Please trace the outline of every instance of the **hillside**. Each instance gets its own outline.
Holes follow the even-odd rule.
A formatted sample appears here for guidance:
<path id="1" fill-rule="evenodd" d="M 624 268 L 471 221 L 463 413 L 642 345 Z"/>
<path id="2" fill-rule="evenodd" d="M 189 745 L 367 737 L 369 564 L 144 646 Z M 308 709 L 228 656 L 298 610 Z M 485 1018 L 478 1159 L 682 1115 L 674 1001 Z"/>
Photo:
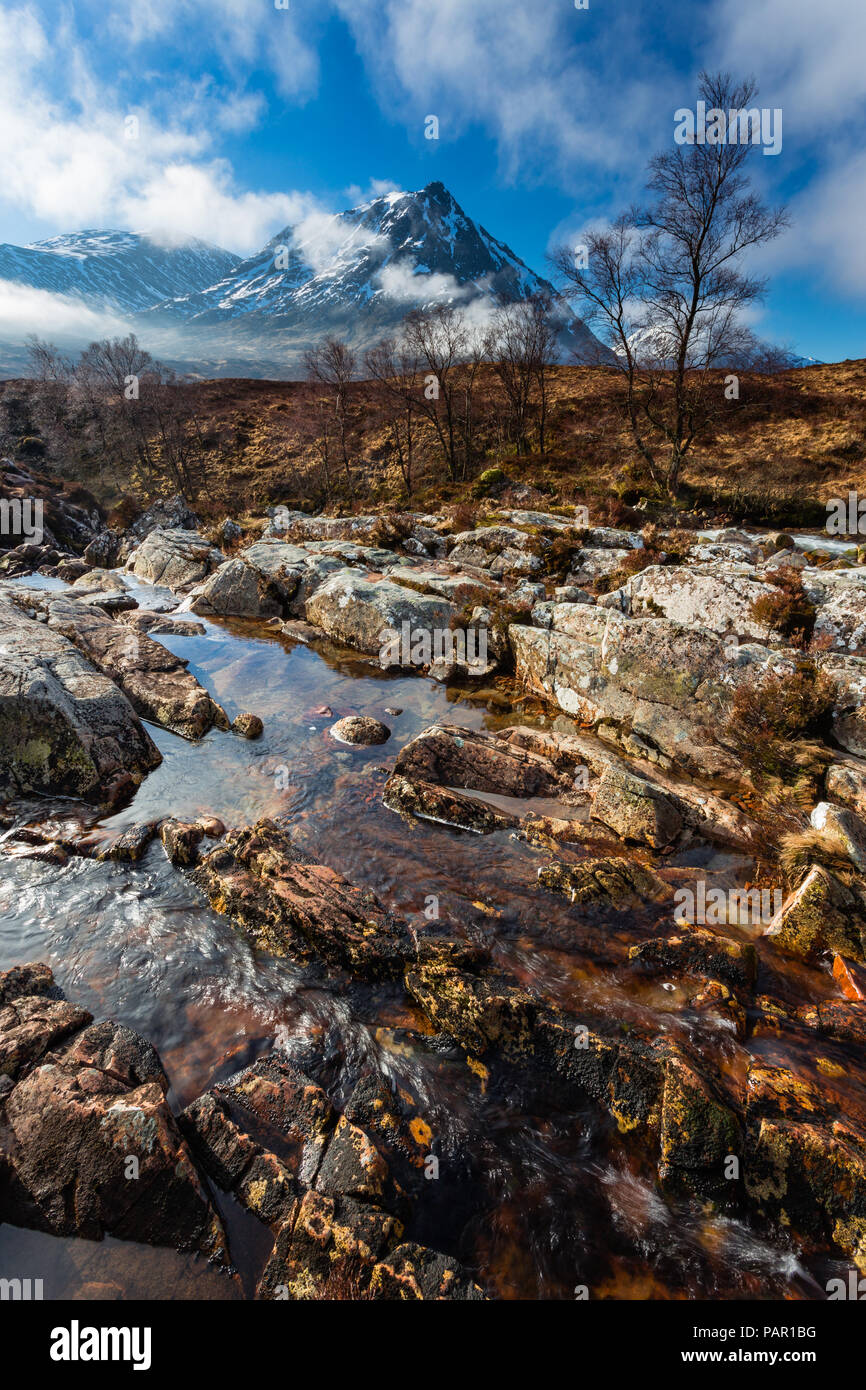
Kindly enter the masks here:
<path id="1" fill-rule="evenodd" d="M 793 370 L 770 376 L 742 375 L 739 401 L 729 403 L 712 436 L 702 437 L 684 473 L 683 509 L 698 503 L 707 511 L 739 519 L 815 526 L 823 521 L 825 499 L 856 489 L 866 495 L 866 359 Z M 228 513 L 256 514 L 277 503 L 336 509 L 373 502 L 388 507 L 404 506 L 407 496 L 370 383 L 357 381 L 351 389 L 349 408 L 350 483 L 338 476 L 331 496 L 323 496 L 320 431 L 323 405 L 320 391 L 305 383 L 238 379 L 196 382 L 183 389 L 196 434 L 187 490 L 200 511 L 218 518 Z M 633 504 L 648 487 L 635 468 L 635 452 L 623 424 L 619 374 L 606 368 L 562 367 L 553 369 L 550 386 L 550 443 L 546 456 L 517 456 L 513 446 L 502 442 L 500 390 L 491 367 L 482 368 L 477 396 L 477 453 L 470 475 L 449 481 L 429 425 L 419 423 L 413 506 L 476 498 L 486 490 L 477 480 L 487 469 L 500 468 L 504 475 L 494 489 L 530 485 L 551 503 L 618 496 Z M 114 451 L 108 457 L 92 439 L 87 451 L 76 437 L 74 454 L 64 455 L 50 438 L 42 438 L 33 418 L 34 382 L 0 382 L 0 409 L 6 421 L 3 451 L 33 460 L 91 489 L 109 508 L 130 493 L 139 499 L 176 489 L 171 477 L 146 477 Z"/>

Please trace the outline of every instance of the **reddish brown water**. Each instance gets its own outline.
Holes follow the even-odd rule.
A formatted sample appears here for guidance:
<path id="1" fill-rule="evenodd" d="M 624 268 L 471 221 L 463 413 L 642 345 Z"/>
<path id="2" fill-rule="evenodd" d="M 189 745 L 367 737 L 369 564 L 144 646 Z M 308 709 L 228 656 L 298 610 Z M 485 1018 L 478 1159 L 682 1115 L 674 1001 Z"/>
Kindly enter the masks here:
<path id="1" fill-rule="evenodd" d="M 655 1183 L 653 1156 L 622 1137 L 596 1107 L 563 1110 L 514 1077 L 482 1075 L 424 1043 L 425 1024 L 393 989 L 338 992 L 308 984 L 290 962 L 255 953 L 154 843 L 138 865 L 72 859 L 63 867 L 17 858 L 0 858 L 0 969 L 25 960 L 48 960 L 68 998 L 135 1028 L 156 1044 L 172 1082 L 171 1103 L 179 1109 L 207 1087 L 275 1046 L 314 1068 L 339 1102 L 364 1068 L 375 1067 L 419 1097 L 447 1181 L 411 1236 L 461 1256 L 495 1296 L 570 1299 L 582 1284 L 597 1298 L 823 1298 L 826 1279 L 846 1268 L 827 1250 L 804 1252 L 741 1220 L 705 1214 L 700 1204 L 666 1198 Z M 482 728 L 544 720 L 535 706 L 503 714 L 501 695 L 480 701 L 416 676 L 385 676 L 373 665 L 325 642 L 314 651 L 259 624 L 225 623 L 195 638 L 163 637 L 232 715 L 249 708 L 264 718 L 265 735 L 253 744 L 215 731 L 197 745 L 152 728 L 165 760 L 124 810 L 101 824 L 110 830 L 171 814 L 184 818 L 210 813 L 237 827 L 265 815 L 281 817 L 301 850 L 375 890 L 388 906 L 405 915 L 421 914 L 429 894 L 438 896 L 441 919 L 492 945 L 498 958 L 534 990 L 589 1018 L 692 1039 L 737 1087 L 745 1071 L 746 1050 L 727 1032 L 696 1033 L 676 981 L 648 981 L 622 968 L 630 944 L 654 930 L 648 915 L 578 908 L 538 887 L 535 874 L 546 855 L 504 831 L 484 838 L 431 823 L 407 824 L 381 804 L 382 785 L 399 748 L 432 721 Z M 234 1282 L 176 1254 L 107 1241 L 94 1245 L 0 1227 L 0 1271 L 44 1279 L 47 1297 L 79 1297 L 93 1283 L 114 1285 L 127 1296 L 248 1297 L 271 1245 L 268 1233 L 229 1200 L 219 1196 L 239 1273 Z M 342 747 L 327 732 L 334 720 L 349 713 L 373 715 L 394 730 L 389 743 L 372 749 Z M 705 851 L 688 859 L 724 887 L 742 878 L 743 861 Z M 847 1071 L 832 1080 L 841 1107 L 865 1103 L 854 1062 L 838 1047 Z M 798 983 L 788 975 L 760 985 L 786 996 Z M 811 970 L 808 988 L 832 993 L 831 983 Z M 781 1052 L 778 1042 L 750 1042 L 750 1051 Z M 78 817 L 82 809 L 68 804 L 47 809 Z"/>

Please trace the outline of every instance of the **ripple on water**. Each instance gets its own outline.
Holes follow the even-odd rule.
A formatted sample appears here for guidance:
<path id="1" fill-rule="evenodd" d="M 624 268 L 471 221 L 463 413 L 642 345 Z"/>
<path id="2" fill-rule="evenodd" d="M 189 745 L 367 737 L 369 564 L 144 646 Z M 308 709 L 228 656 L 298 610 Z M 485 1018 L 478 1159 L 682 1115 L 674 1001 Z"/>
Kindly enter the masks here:
<path id="1" fill-rule="evenodd" d="M 561 1112 L 512 1079 L 481 1078 L 458 1057 L 432 1047 L 424 1026 L 394 990 L 338 992 L 306 978 L 290 962 L 258 954 L 208 905 L 194 884 L 170 865 L 157 841 L 138 865 L 71 859 L 64 867 L 23 859 L 0 859 L 0 969 L 28 959 L 49 961 L 64 992 L 100 1018 L 115 1017 L 154 1041 L 172 1080 L 171 1102 L 176 1108 L 274 1046 L 313 1069 L 339 1103 L 369 1070 L 413 1093 L 451 1177 L 413 1237 L 454 1247 L 503 1297 L 568 1298 L 582 1281 L 611 1297 L 815 1297 L 815 1281 L 796 1248 L 762 1241 L 746 1226 L 673 1201 L 655 1191 L 651 1162 L 625 1161 L 613 1126 L 594 1110 Z M 616 974 L 630 942 L 651 928 L 639 914 L 580 912 L 535 884 L 540 852 L 502 832 L 482 838 L 428 823 L 406 823 L 381 805 L 383 779 L 398 750 L 432 721 L 491 728 L 519 719 L 423 678 L 383 673 L 368 661 L 325 642 L 311 649 L 258 624 L 206 622 L 204 636 L 162 638 L 232 716 L 247 708 L 264 718 L 265 734 L 253 743 L 215 731 L 196 744 L 150 727 L 164 758 L 127 806 L 102 823 L 113 829 L 164 817 L 217 816 L 231 827 L 278 815 L 300 848 L 373 890 L 423 930 L 431 894 L 438 900 L 440 919 L 460 924 L 528 984 L 569 1006 L 662 1031 L 691 1027 L 677 1016 L 679 999 Z M 76 1241 L 54 1243 L 53 1266 L 72 1288 L 86 1266 L 95 1281 L 186 1288 L 192 1297 L 239 1297 L 228 1280 L 214 1287 L 197 1271 L 113 1241 L 81 1252 Z M 376 717 L 393 730 L 387 745 L 350 749 L 330 738 L 330 724 L 347 713 Z M 248 1293 L 263 1251 L 235 1209 L 226 1211 Z M 14 1232 L 22 1252 L 43 1256 L 46 1237 Z M 0 1261 L 10 1250 L 9 1227 L 0 1230 Z"/>

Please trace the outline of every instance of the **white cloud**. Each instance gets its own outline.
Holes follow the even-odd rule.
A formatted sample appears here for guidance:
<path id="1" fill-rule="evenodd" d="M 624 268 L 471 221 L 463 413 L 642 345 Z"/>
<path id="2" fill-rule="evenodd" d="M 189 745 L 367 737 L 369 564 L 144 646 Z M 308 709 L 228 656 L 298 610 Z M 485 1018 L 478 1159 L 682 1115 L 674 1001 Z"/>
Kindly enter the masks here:
<path id="1" fill-rule="evenodd" d="M 119 199 L 121 214 L 125 224 L 150 229 L 163 242 L 195 236 L 246 252 L 256 251 L 279 229 L 309 215 L 315 201 L 307 194 L 253 193 L 236 190 L 229 165 L 215 160 L 205 167 L 186 163 L 171 164 L 155 173 L 145 184 Z"/>
<path id="2" fill-rule="evenodd" d="M 619 15 L 607 6 L 601 28 L 563 0 L 535 0 L 530 4 L 506 4 L 499 0 L 436 0 L 334 0 L 375 80 L 383 109 L 396 110 L 421 135 L 426 115 L 438 116 L 442 141 L 463 133 L 474 123 L 480 123 L 498 142 L 504 169 L 510 176 L 555 175 L 572 183 L 593 165 L 616 171 L 633 151 L 634 138 L 662 119 L 652 84 L 666 71 L 664 63 L 644 51 L 641 64 L 634 61 L 640 50 L 634 15 Z"/>
<path id="3" fill-rule="evenodd" d="M 121 336 L 130 331 L 126 322 L 116 315 L 91 309 L 76 298 L 0 280 L 0 337 L 18 340 L 32 333 L 63 345 L 71 343 L 79 345 L 82 340 L 112 336 Z"/>
<path id="4" fill-rule="evenodd" d="M 440 273 L 418 272 L 410 259 L 384 265 L 378 276 L 378 280 L 385 296 L 399 303 L 458 303 L 466 297 L 466 291 L 453 276 Z"/>
<path id="5" fill-rule="evenodd" d="M 866 99 L 866 67 L 862 58 L 866 47 L 866 8 L 860 0 L 764 0 L 757 4 L 744 5 L 741 0 L 722 0 L 714 9 L 715 28 L 710 48 L 742 72 L 758 72 L 765 105 L 783 105 L 785 124 L 803 137 L 817 126 L 834 129 L 841 135 L 847 110 Z"/>
<path id="6" fill-rule="evenodd" d="M 82 47 L 66 34 L 65 85 L 59 88 L 51 43 L 31 9 L 0 10 L 0 194 L 8 205 L 59 230 L 118 225 L 176 236 L 195 235 L 245 255 L 257 249 L 281 227 L 310 211 L 316 203 L 308 195 L 248 191 L 237 188 L 229 164 L 212 155 L 212 141 L 221 130 L 237 131 L 260 114 L 261 98 L 243 93 L 225 95 L 206 82 L 180 93 L 173 119 L 167 123 L 141 108 L 125 109 L 117 94 L 103 89 L 89 72 Z M 216 8 L 239 25 L 244 5 L 221 2 Z M 128 116 L 138 120 L 137 138 L 129 138 Z"/>
<path id="7" fill-rule="evenodd" d="M 316 210 L 302 217 L 293 228 L 293 244 L 305 261 L 316 273 L 331 268 L 336 261 L 355 262 L 367 251 L 375 249 L 385 250 L 388 245 L 387 239 L 364 227 L 348 224 L 338 215 Z"/>
<path id="8" fill-rule="evenodd" d="M 803 169 L 808 180 L 803 191 L 791 199 L 792 229 L 756 260 L 769 272 L 784 266 L 808 267 L 826 282 L 858 294 L 866 293 L 866 247 L 862 233 L 866 214 L 866 155 L 856 147 L 855 134 L 866 124 L 866 6 L 859 0 L 766 0 L 757 5 L 743 5 L 741 0 L 725 0 L 716 11 L 712 48 L 725 64 L 739 71 L 756 71 L 760 78 L 759 104 L 782 107 L 785 132 L 782 161 L 773 174 L 790 175 Z M 808 165 L 816 165 L 821 172 L 816 177 Z"/>
<path id="9" fill-rule="evenodd" d="M 368 203 L 392 193 L 399 193 L 404 191 L 399 184 L 389 179 L 371 179 L 366 188 L 353 184 L 346 187 L 345 194 L 351 206 L 356 207 Z"/>
<path id="10" fill-rule="evenodd" d="M 301 33 L 300 7 L 290 2 L 287 8 L 278 9 L 272 0 L 205 0 L 151 0 L 131 5 L 121 0 L 99 0 L 100 15 L 115 38 L 136 45 L 171 42 L 173 48 L 196 59 L 204 52 L 215 55 L 226 68 L 244 81 L 250 69 L 267 66 L 275 75 L 283 96 L 304 99 L 315 91 L 320 73 L 317 52 Z"/>
<path id="11" fill-rule="evenodd" d="M 866 254 L 863 229 L 866 224 L 866 153 L 861 151 L 843 161 L 835 162 L 803 192 L 791 201 L 792 228 L 774 246 L 763 254 L 759 263 L 764 273 L 770 274 L 786 267 L 807 268 L 822 281 L 850 294 L 866 297 Z"/>

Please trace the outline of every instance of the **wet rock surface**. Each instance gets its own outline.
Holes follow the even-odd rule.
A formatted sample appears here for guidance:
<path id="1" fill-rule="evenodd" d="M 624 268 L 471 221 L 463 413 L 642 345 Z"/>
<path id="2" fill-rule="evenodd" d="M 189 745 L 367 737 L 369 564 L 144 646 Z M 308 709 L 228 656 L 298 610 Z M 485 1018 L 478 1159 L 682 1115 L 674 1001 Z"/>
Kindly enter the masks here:
<path id="1" fill-rule="evenodd" d="M 46 594 L 32 600 L 51 630 L 63 634 L 96 669 L 117 683 L 139 715 L 187 738 L 200 738 L 215 724 L 226 726 L 225 714 L 186 667 L 186 663 L 144 633 L 136 631 L 127 624 L 116 623 L 106 615 L 71 598 Z"/>
<path id="2" fill-rule="evenodd" d="M 123 781 L 133 786 L 161 762 L 161 756 L 141 723 L 132 703 L 107 676 L 94 669 L 62 633 L 27 617 L 17 604 L 0 599 L 3 657 L 0 666 L 0 787 L 7 791 L 56 791 L 98 800 L 109 799 L 113 788 Z"/>
<path id="3" fill-rule="evenodd" d="M 504 1112 L 528 1125 L 544 1179 L 526 1148 L 526 1206 L 536 1220 L 577 1173 L 630 1171 L 658 1203 L 714 1221 L 719 1212 L 808 1254 L 831 1251 L 866 1270 L 866 1102 L 858 1057 L 865 1041 L 866 659 L 860 650 L 863 577 L 854 569 L 817 569 L 785 540 L 728 533 L 634 573 L 644 538 L 618 527 L 573 528 L 570 518 L 513 510 L 467 531 L 421 516 L 384 530 L 380 518 L 277 515 L 259 542 L 226 532 L 231 559 L 204 540 L 181 498 L 120 538 L 97 524 L 84 561 L 57 544 L 8 551 L 8 575 L 42 568 L 71 588 L 0 595 L 0 635 L 16 677 L 0 687 L 8 794 L 55 793 L 111 800 L 160 761 L 138 715 L 196 740 L 214 724 L 254 739 L 240 766 L 271 782 L 285 734 L 278 700 L 259 716 L 241 712 L 255 644 L 275 643 L 327 664 L 335 679 L 297 706 L 310 748 L 287 759 L 288 800 L 237 818 L 229 832 L 203 803 L 73 830 L 22 805 L 4 812 L 4 855 L 35 855 L 40 873 L 109 867 L 135 878 L 154 864 L 209 902 L 239 932 L 245 981 L 281 980 L 281 1008 L 308 1007 L 292 1034 L 277 1008 L 265 1032 L 222 1056 L 175 1121 L 160 1060 L 138 1035 L 65 1001 L 45 966 L 22 966 L 0 977 L 0 1216 L 55 1233 L 177 1244 L 229 1263 L 210 1183 L 273 1238 L 250 1284 L 262 1298 L 477 1299 L 510 1287 L 508 1244 L 489 1254 L 509 1220 L 496 1187 L 510 1156 L 501 1144 Z M 791 742 L 790 764 L 756 770 L 748 743 L 732 744 L 728 725 L 738 701 L 804 658 L 751 612 L 782 570 L 800 573 L 821 641 L 809 658 L 837 684 L 830 717 Z M 416 658 L 412 636 L 483 625 L 491 643 L 481 691 L 467 662 Z M 402 719 L 390 731 L 373 718 L 385 700 L 356 701 L 339 682 L 384 665 Z M 205 648 L 222 618 L 252 637 L 228 680 Z M 672 903 L 676 888 L 720 884 L 725 904 L 716 918 L 687 919 Z M 457 1101 L 441 1190 L 425 1171 L 440 1154 L 434 1075 Z M 303 780 L 330 758 L 346 818 L 335 822 Z M 160 638 L 177 639 L 231 694 L 224 711 Z M 781 906 L 743 921 L 730 894 L 780 886 Z M 369 873 L 351 843 L 368 815 L 386 844 Z M 150 1139 L 139 1199 L 118 1166 L 144 1132 Z M 412 701 L 408 673 L 448 682 L 447 703 Z M 340 733 L 381 746 L 378 760 L 339 747 Z M 661 1251 L 666 1238 L 656 1230 L 634 1246 Z M 527 1225 L 516 1263 L 538 1246 Z M 383 663 L 383 630 L 402 639 Z"/>
<path id="4" fill-rule="evenodd" d="M 263 821 L 249 829 L 229 834 L 219 847 L 203 858 L 195 876 L 217 911 L 226 913 L 252 941 L 279 955 L 290 955 L 303 963 L 316 959 L 343 967 L 362 978 L 381 979 L 400 975 L 410 942 L 407 926 L 384 909 L 372 892 L 359 890 L 327 867 L 306 862 L 275 822 Z"/>
<path id="5" fill-rule="evenodd" d="M 387 742 L 391 735 L 389 729 L 377 720 L 362 716 L 347 716 L 334 724 L 331 728 L 331 736 L 340 742 L 352 745 L 378 745 Z"/>
<path id="6" fill-rule="evenodd" d="M 198 1251 L 219 1264 L 228 1264 L 224 1232 L 188 1148 L 164 1099 L 169 1085 L 154 1049 L 129 1029 L 114 1023 L 93 1024 L 89 1013 L 43 992 L 49 987 L 44 967 L 28 966 L 33 980 L 0 975 L 0 992 L 6 999 L 0 1010 L 0 1068 L 14 1083 L 0 1097 L 0 1219 L 57 1235 L 74 1235 L 97 1241 L 107 1233 L 119 1238 Z M 23 993 L 32 983 L 40 993 Z"/>

